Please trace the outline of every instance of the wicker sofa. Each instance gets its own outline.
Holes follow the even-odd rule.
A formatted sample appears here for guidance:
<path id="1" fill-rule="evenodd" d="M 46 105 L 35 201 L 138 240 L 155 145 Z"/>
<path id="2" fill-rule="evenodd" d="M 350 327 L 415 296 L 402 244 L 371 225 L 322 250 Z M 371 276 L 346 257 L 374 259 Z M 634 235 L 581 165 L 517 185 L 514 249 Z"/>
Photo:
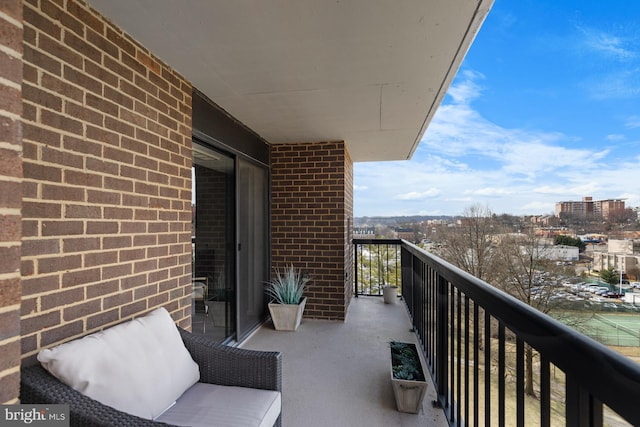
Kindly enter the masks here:
<path id="1" fill-rule="evenodd" d="M 194 334 L 178 328 L 182 339 L 189 353 L 200 369 L 200 383 L 205 383 L 267 390 L 282 391 L 282 382 L 281 375 L 282 369 L 281 352 L 264 352 L 239 349 L 220 345 L 203 336 Z M 70 408 L 70 422 L 72 426 L 133 426 L 168 425 L 163 423 L 131 415 L 102 404 L 62 383 L 39 365 L 22 367 L 20 397 L 21 403 L 42 404 L 68 404 Z M 227 425 L 223 419 L 209 419 L 210 425 Z M 274 425 L 280 426 L 282 417 L 281 412 Z M 247 402 L 238 402 L 241 407 Z"/>

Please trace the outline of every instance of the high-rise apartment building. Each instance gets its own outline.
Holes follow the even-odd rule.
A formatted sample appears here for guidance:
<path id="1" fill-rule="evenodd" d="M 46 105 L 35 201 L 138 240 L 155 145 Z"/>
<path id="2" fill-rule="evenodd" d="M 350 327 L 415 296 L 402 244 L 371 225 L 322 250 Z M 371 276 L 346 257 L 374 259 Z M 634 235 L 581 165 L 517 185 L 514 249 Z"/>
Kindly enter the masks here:
<path id="1" fill-rule="evenodd" d="M 583 217 L 595 216 L 607 219 L 613 212 L 625 209 L 625 199 L 611 199 L 594 201 L 591 196 L 583 197 L 582 201 L 564 201 L 556 203 L 555 214 L 558 217 L 564 216 Z"/>

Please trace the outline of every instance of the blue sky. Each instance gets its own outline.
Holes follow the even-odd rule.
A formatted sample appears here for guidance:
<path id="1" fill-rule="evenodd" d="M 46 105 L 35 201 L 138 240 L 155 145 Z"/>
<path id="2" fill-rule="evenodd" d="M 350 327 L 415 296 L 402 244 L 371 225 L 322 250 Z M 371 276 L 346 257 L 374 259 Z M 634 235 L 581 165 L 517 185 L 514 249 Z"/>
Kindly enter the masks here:
<path id="1" fill-rule="evenodd" d="M 496 0 L 447 94 L 411 160 L 402 162 L 355 163 L 354 216 L 439 215 L 459 215 L 468 206 L 480 204 L 499 214 L 552 214 L 557 201 L 580 200 L 587 195 L 595 199 L 626 198 L 627 207 L 640 206 L 640 0 L 515 0 Z"/>

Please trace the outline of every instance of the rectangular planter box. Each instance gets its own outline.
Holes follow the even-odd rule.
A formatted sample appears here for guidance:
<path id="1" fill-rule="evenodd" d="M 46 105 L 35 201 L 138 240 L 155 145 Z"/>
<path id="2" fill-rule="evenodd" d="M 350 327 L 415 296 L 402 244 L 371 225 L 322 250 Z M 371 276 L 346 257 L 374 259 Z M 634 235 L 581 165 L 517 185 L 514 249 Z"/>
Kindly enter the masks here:
<path id="1" fill-rule="evenodd" d="M 414 380 L 398 379 L 394 378 L 393 369 L 393 359 L 392 357 L 391 368 L 391 382 L 398 411 L 410 413 L 418 413 L 422 406 L 422 402 L 426 393 L 427 384 L 425 380 Z M 412 346 L 418 359 L 419 368 L 424 379 L 424 367 L 416 349 L 415 345 L 411 343 L 406 343 L 410 346 Z M 394 352 L 392 348 L 390 352 Z"/>

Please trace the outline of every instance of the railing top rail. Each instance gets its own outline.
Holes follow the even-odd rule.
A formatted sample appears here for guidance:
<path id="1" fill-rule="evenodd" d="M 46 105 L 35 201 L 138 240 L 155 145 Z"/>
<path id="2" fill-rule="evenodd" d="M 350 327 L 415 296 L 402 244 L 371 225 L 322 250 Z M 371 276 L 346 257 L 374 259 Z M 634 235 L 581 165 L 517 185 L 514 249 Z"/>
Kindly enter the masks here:
<path id="1" fill-rule="evenodd" d="M 357 238 L 359 239 L 352 239 L 353 244 L 395 244 L 400 245 L 403 241 L 400 239 L 363 239 Z"/>
<path id="2" fill-rule="evenodd" d="M 640 365 L 519 300 L 409 242 L 402 240 L 402 247 L 427 265 L 439 275 L 459 289 L 473 301 L 490 312 L 491 316 L 497 319 L 538 351 L 551 363 L 557 366 L 579 383 L 592 394 L 635 425 L 640 425 L 640 412 L 636 409 L 640 391 Z"/>

